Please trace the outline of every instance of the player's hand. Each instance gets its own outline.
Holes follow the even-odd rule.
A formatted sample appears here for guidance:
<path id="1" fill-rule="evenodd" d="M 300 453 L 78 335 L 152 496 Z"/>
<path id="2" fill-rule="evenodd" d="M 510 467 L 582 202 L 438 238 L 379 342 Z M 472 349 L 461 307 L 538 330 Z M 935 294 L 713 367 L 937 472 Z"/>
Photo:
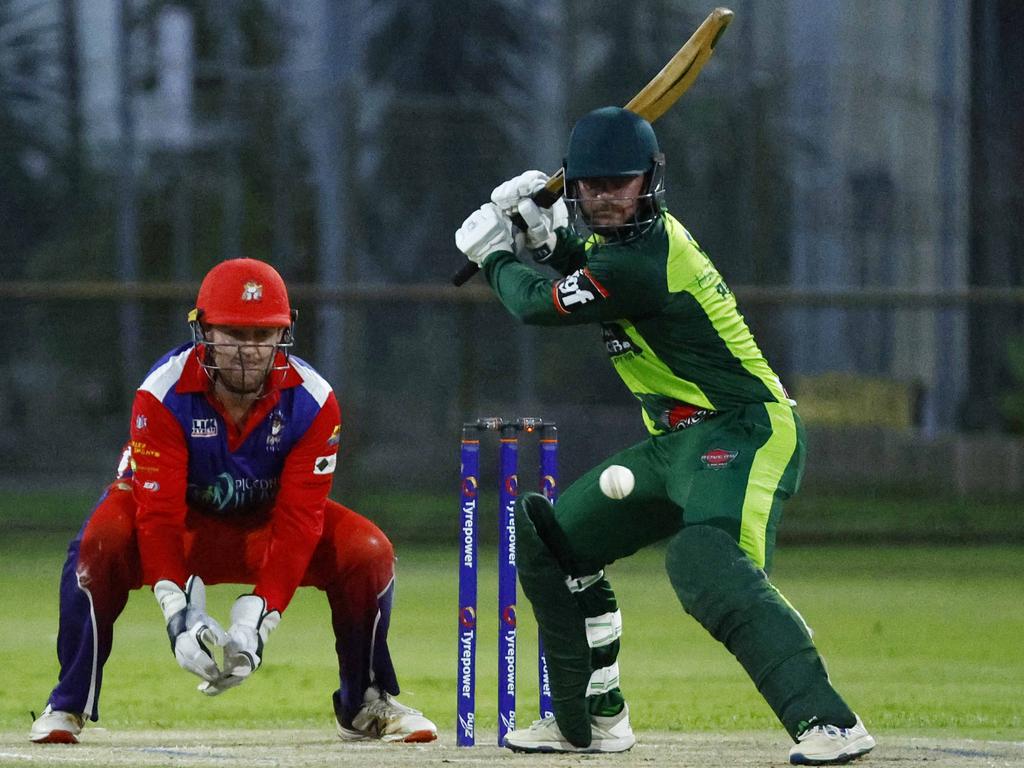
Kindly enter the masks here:
<path id="1" fill-rule="evenodd" d="M 212 696 L 239 685 L 261 666 L 265 643 L 269 635 L 278 624 L 282 615 L 276 610 L 268 611 L 265 599 L 255 594 L 241 595 L 233 605 L 231 611 L 231 625 L 227 632 L 227 640 L 224 651 L 223 673 L 215 680 L 199 685 L 199 691 Z"/>
<path id="2" fill-rule="evenodd" d="M 472 213 L 455 233 L 455 241 L 457 246 L 467 257 L 471 261 L 482 267 L 488 256 L 499 251 L 516 252 L 511 220 L 494 203 L 487 203 Z"/>
<path id="3" fill-rule="evenodd" d="M 563 198 L 558 198 L 550 208 L 540 208 L 530 197 L 524 197 L 517 205 L 518 212 L 527 226 L 525 244 L 532 251 L 534 259 L 540 262 L 547 260 L 555 248 L 557 241 L 556 230 L 568 226 L 568 211 Z"/>
<path id="4" fill-rule="evenodd" d="M 216 621 L 206 614 L 205 584 L 199 576 L 190 576 L 184 590 L 170 580 L 160 580 L 154 586 L 154 593 L 164 615 L 172 650 L 178 663 L 183 669 L 208 681 L 217 680 L 221 674 L 213 655 L 213 647 L 226 645 L 228 636 Z"/>
<path id="5" fill-rule="evenodd" d="M 530 197 L 544 187 L 549 179 L 548 175 L 538 170 L 529 170 L 495 187 L 491 194 L 491 201 L 501 209 L 507 215 L 511 216 L 517 211 L 517 207 L 522 199 Z"/>

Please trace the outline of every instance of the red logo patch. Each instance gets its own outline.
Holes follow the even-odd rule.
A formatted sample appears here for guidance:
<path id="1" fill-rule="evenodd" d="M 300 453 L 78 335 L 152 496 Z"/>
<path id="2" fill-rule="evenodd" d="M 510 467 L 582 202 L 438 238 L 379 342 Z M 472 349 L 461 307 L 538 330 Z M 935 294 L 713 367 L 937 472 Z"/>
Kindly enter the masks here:
<path id="1" fill-rule="evenodd" d="M 733 451 L 718 448 L 709 450 L 701 456 L 701 461 L 704 466 L 709 469 L 722 469 L 732 462 L 738 456 L 738 451 Z"/>

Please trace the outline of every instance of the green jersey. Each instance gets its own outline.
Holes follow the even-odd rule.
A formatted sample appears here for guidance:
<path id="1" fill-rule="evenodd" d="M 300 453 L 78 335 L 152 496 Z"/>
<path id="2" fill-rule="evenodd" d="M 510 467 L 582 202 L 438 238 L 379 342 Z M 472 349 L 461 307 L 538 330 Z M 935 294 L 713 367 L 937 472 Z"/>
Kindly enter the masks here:
<path id="1" fill-rule="evenodd" d="M 666 212 L 647 233 L 634 241 L 622 243 L 560 236 L 550 263 L 565 276 L 554 281 L 505 252 L 493 254 L 485 261 L 484 274 L 506 308 L 526 323 L 546 325 L 600 323 L 607 352 L 619 376 L 641 403 L 645 425 L 653 435 L 696 423 L 712 413 L 755 403 L 779 402 L 795 405 L 762 354 L 737 307 L 736 299 L 709 258 L 682 224 Z"/>

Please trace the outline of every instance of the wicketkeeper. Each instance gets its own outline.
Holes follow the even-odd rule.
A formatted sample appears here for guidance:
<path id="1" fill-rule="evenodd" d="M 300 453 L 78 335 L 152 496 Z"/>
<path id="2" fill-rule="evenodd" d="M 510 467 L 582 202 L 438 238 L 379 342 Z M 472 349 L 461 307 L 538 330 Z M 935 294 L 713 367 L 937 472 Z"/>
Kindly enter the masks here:
<path id="1" fill-rule="evenodd" d="M 618 653 L 623 621 L 603 567 L 655 542 L 668 538 L 666 570 L 682 606 L 738 659 L 796 744 L 789 753 L 791 763 L 839 763 L 869 752 L 876 742 L 832 685 L 804 620 L 768 579 L 782 505 L 799 487 L 805 456 L 803 429 L 792 400 L 757 346 L 724 279 L 690 233 L 664 208 L 664 159 L 650 123 L 626 110 L 609 106 L 585 115 L 572 130 L 564 166 L 565 198 L 546 210 L 531 201 L 548 177 L 532 170 L 501 184 L 456 233 L 456 245 L 478 266 L 506 308 L 526 323 L 544 325 L 599 324 L 611 363 L 640 403 L 649 438 L 608 458 L 566 489 L 554 507 L 540 494 L 523 494 L 516 505 L 517 561 L 522 586 L 537 618 L 548 659 L 555 716 L 507 734 L 505 745 L 519 752 L 618 752 L 635 744 L 619 679 Z M 516 258 L 519 242 L 563 276 L 555 280 Z M 518 213 L 527 226 L 524 237 L 518 235 L 511 218 Z"/>
<path id="2" fill-rule="evenodd" d="M 29 736 L 38 743 L 76 743 L 86 718 L 97 721 L 103 668 L 111 650 L 113 626 L 132 590 L 151 585 L 165 622 L 171 650 L 179 666 L 200 678 L 199 690 L 212 697 L 241 684 L 262 666 L 270 637 L 299 585 L 315 586 L 328 595 L 341 681 L 333 696 L 338 735 L 344 740 L 431 741 L 437 738 L 435 724 L 393 697 L 400 691 L 387 642 L 394 585 L 394 554 L 388 538 L 368 519 L 329 499 L 340 435 L 340 411 L 332 388 L 311 366 L 291 354 L 295 316 L 282 278 L 270 265 L 250 258 L 220 262 L 203 280 L 190 321 L 194 340 L 159 359 L 136 392 L 131 418 L 130 435 L 117 475 L 70 545 L 61 580 L 58 640 L 59 680 Z M 253 590 L 234 601 L 226 629 L 206 613 L 204 583 L 253 583 Z"/>

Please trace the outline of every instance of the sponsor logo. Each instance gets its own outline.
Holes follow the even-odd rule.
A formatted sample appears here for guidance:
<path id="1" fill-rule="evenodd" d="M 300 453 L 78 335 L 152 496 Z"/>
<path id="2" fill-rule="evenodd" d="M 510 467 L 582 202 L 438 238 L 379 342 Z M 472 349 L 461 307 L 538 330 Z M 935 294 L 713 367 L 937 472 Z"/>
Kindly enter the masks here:
<path id="1" fill-rule="evenodd" d="M 459 621 L 462 626 L 468 629 L 474 629 L 476 624 L 476 611 L 474 607 L 470 606 L 465 606 L 461 608 Z"/>
<path id="2" fill-rule="evenodd" d="M 464 504 L 462 510 L 463 559 L 462 566 L 466 568 L 474 568 L 474 534 L 476 503 L 474 499 L 470 498 Z"/>
<path id="3" fill-rule="evenodd" d="M 695 425 L 715 415 L 717 412 L 686 404 L 680 403 L 662 414 L 661 422 L 671 430 L 684 429 Z"/>
<path id="4" fill-rule="evenodd" d="M 557 310 L 563 314 L 568 314 L 577 309 L 600 297 L 604 297 L 608 294 L 601 286 L 597 284 L 588 270 L 583 268 L 567 276 L 555 284 L 553 292 Z"/>
<path id="5" fill-rule="evenodd" d="M 196 438 L 209 438 L 218 436 L 218 424 L 216 418 L 193 418 L 192 422 L 191 437 Z"/>
<path id="6" fill-rule="evenodd" d="M 603 340 L 608 356 L 614 358 L 625 356 L 630 357 L 641 354 L 643 352 L 628 335 L 623 327 L 617 323 L 604 323 L 602 327 Z"/>
<path id="7" fill-rule="evenodd" d="M 475 476 L 468 476 L 463 479 L 461 489 L 464 496 L 468 498 L 476 498 L 477 492 L 478 482 Z"/>
<path id="8" fill-rule="evenodd" d="M 144 414 L 139 414 L 135 420 L 135 426 L 137 430 L 142 430 L 146 429 L 148 422 L 147 418 Z"/>
<path id="9" fill-rule="evenodd" d="M 337 455 L 332 453 L 331 455 L 318 457 L 314 460 L 313 475 L 322 475 L 331 474 L 335 471 Z"/>
<path id="10" fill-rule="evenodd" d="M 460 671 L 460 695 L 465 698 L 471 698 L 473 691 L 474 680 L 473 671 L 473 661 L 475 637 L 475 632 L 472 628 L 460 633 L 459 643 L 460 649 L 459 667 Z M 470 718 L 469 731 L 472 732 L 472 722 Z M 468 716 L 472 719 L 472 712 Z"/>
<path id="11" fill-rule="evenodd" d="M 504 665 L 504 674 L 505 694 L 511 697 L 515 695 L 516 673 L 516 631 L 514 627 L 505 632 L 502 639 L 502 643 L 504 647 L 504 652 L 502 658 Z M 515 709 L 509 711 L 509 716 L 510 728 L 514 728 Z"/>
<path id="12" fill-rule="evenodd" d="M 515 605 L 507 605 L 502 609 L 501 618 L 502 622 L 513 629 L 517 626 L 516 613 L 516 609 Z"/>
<path id="13" fill-rule="evenodd" d="M 512 495 L 516 495 L 518 490 L 518 479 L 516 474 L 510 474 L 505 477 L 504 481 L 504 485 L 506 492 Z"/>
<path id="14" fill-rule="evenodd" d="M 132 456 L 139 457 L 160 457 L 160 452 L 149 447 L 148 444 L 142 441 L 130 441 L 130 451 Z"/>
<path id="15" fill-rule="evenodd" d="M 150 491 L 154 492 L 159 490 L 160 486 L 158 482 L 150 480 L 143 483 L 142 486 L 144 490 Z"/>
<path id="16" fill-rule="evenodd" d="M 189 501 L 206 508 L 220 512 L 252 505 L 261 505 L 270 501 L 276 494 L 279 483 L 279 478 L 252 478 L 248 477 L 236 478 L 229 473 L 225 472 L 218 475 L 213 483 L 203 488 L 190 484 L 186 493 Z"/>
<path id="17" fill-rule="evenodd" d="M 728 450 L 716 448 L 708 451 L 701 456 L 701 462 L 706 468 L 715 470 L 724 468 L 730 464 L 738 455 L 738 451 Z"/>
<path id="18" fill-rule="evenodd" d="M 255 281 L 249 281 L 244 284 L 241 299 L 243 301 L 261 301 L 263 294 L 263 286 Z"/>
<path id="19" fill-rule="evenodd" d="M 334 427 L 332 434 L 327 441 L 327 445 L 333 447 L 337 446 L 340 442 L 340 424 Z"/>

